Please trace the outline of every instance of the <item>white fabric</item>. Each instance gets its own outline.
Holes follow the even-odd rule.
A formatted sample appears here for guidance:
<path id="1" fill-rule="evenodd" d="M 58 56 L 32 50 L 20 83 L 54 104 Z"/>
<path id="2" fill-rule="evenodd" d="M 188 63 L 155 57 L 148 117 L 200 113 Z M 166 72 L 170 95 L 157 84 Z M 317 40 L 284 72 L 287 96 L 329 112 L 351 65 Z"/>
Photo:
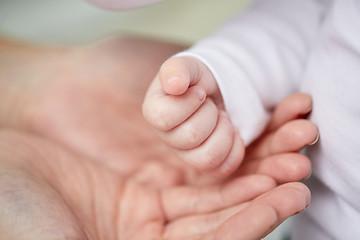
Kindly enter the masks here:
<path id="1" fill-rule="evenodd" d="M 295 91 L 307 92 L 313 97 L 314 107 L 310 119 L 318 126 L 321 138 L 318 144 L 307 150 L 313 162 L 313 177 L 308 183 L 313 195 L 312 204 L 303 214 L 296 218 L 292 239 L 358 239 L 360 235 L 360 143 L 360 0 L 261 0 L 252 5 L 247 11 L 231 20 L 212 36 L 200 42 L 181 55 L 192 55 L 202 60 L 213 73 L 217 80 L 223 96 L 226 108 L 233 122 L 239 129 L 246 143 L 250 143 L 262 130 L 268 118 L 268 111 L 287 95 Z"/>

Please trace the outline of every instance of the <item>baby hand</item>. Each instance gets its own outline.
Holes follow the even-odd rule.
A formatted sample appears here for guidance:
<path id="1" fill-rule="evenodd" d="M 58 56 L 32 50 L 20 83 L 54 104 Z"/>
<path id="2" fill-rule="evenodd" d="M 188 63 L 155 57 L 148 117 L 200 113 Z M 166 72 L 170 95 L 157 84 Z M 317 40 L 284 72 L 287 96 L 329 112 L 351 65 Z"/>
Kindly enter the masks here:
<path id="1" fill-rule="evenodd" d="M 157 76 L 153 81 L 148 90 L 143 105 L 143 113 L 148 122 L 154 126 L 160 137 L 175 149 L 180 157 L 183 161 L 199 170 L 209 172 L 220 177 L 224 177 L 228 176 L 235 171 L 242 161 L 244 154 L 244 145 L 238 133 L 233 126 L 223 108 L 223 104 L 220 92 L 215 79 L 209 69 L 198 59 L 191 57 L 174 57 L 167 60 L 162 66 Z"/>

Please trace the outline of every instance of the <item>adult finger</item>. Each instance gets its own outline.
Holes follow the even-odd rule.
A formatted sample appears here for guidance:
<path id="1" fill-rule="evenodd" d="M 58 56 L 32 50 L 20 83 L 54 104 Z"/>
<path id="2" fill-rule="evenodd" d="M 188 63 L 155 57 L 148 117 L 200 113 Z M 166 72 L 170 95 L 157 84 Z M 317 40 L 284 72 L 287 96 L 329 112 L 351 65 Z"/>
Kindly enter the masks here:
<path id="1" fill-rule="evenodd" d="M 197 239 L 201 236 L 202 237 L 206 236 L 209 233 L 215 232 L 217 228 L 223 224 L 226 220 L 234 215 L 234 214 L 239 212 L 246 208 L 250 202 L 246 201 L 234 206 L 210 213 L 202 214 L 189 215 L 182 218 L 177 219 L 171 222 L 167 225 L 165 229 L 164 236 L 167 239 Z"/>
<path id="2" fill-rule="evenodd" d="M 285 123 L 297 118 L 305 116 L 312 110 L 312 100 L 310 96 L 306 94 L 302 93 L 295 93 L 290 95 L 281 101 L 277 106 L 274 111 L 271 119 L 267 129 L 268 131 L 272 131 L 276 129 Z"/>
<path id="3" fill-rule="evenodd" d="M 314 123 L 304 119 L 297 119 L 286 123 L 271 133 L 267 133 L 264 137 L 258 140 L 254 145 L 249 147 L 249 157 L 254 158 L 261 158 L 275 154 L 283 153 L 288 152 L 296 152 L 300 150 L 304 147 L 315 143 L 319 137 L 318 130 Z"/>
<path id="4" fill-rule="evenodd" d="M 310 203 L 311 194 L 308 188 L 301 183 L 288 183 L 272 190 L 252 202 L 251 204 L 241 211 L 225 221 L 214 233 L 209 233 L 204 239 L 215 240 L 219 239 L 224 240 L 242 239 L 246 240 L 253 239 L 259 239 L 266 236 L 268 234 L 281 223 L 288 218 L 304 210 Z"/>
<path id="5" fill-rule="evenodd" d="M 211 240 L 242 239 L 259 239 L 265 236 L 287 218 L 303 210 L 309 205 L 310 199 L 310 192 L 306 186 L 300 183 L 289 183 L 273 189 L 251 201 L 245 202 L 239 202 L 239 204 L 225 209 L 207 214 L 191 215 L 179 219 L 169 224 L 166 229 L 165 234 L 166 237 L 176 237 L 180 239 L 207 239 Z"/>
<path id="6" fill-rule="evenodd" d="M 276 186 L 275 182 L 272 178 L 262 175 L 250 175 L 238 178 L 237 178 L 227 182 L 210 186 L 202 187 L 198 187 L 184 186 L 165 190 L 161 192 L 161 199 L 163 203 L 163 208 L 167 219 L 172 220 L 186 215 L 207 213 L 232 206 L 240 202 L 244 202 L 250 200 Z"/>
<path id="7" fill-rule="evenodd" d="M 307 178 L 311 175 L 311 163 L 308 157 L 302 154 L 298 153 L 283 153 L 281 154 L 274 155 L 261 159 L 255 159 L 242 164 L 242 167 L 236 172 L 235 176 L 240 176 L 246 174 L 264 174 L 271 177 L 277 181 L 275 182 L 282 183 L 294 181 L 298 181 Z"/>

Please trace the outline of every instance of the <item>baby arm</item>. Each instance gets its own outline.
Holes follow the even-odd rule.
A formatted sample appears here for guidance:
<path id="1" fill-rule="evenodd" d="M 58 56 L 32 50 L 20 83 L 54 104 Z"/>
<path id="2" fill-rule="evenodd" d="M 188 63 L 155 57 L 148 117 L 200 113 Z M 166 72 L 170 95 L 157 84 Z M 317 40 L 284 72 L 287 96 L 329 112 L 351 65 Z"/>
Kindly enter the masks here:
<path id="1" fill-rule="evenodd" d="M 143 112 L 145 117 L 155 128 L 162 139 L 175 148 L 180 157 L 188 164 L 200 170 L 208 172 L 221 177 L 227 176 L 236 170 L 243 158 L 244 152 L 244 145 L 236 129 L 232 124 L 223 107 L 223 103 L 219 89 L 213 75 L 201 61 L 192 57 L 184 56 L 186 57 L 175 57 L 171 58 L 165 62 L 147 92 L 143 106 Z"/>
<path id="2" fill-rule="evenodd" d="M 236 16 L 225 24 L 211 36 L 202 40 L 186 51 L 180 56 L 191 56 L 201 60 L 214 75 L 221 92 L 225 108 L 232 122 L 238 129 L 245 145 L 248 145 L 262 133 L 266 126 L 272 109 L 284 98 L 290 94 L 301 90 L 300 86 L 307 62 L 317 42 L 319 30 L 329 5 L 332 1 L 326 0 L 258 0 L 243 13 Z"/>
<path id="3" fill-rule="evenodd" d="M 157 128 L 164 139 L 178 150 L 182 158 L 191 165 L 203 170 L 214 171 L 223 176 L 230 174 L 240 164 L 244 150 L 244 144 L 238 145 L 237 141 L 241 141 L 232 124 L 237 128 L 246 146 L 250 144 L 266 127 L 270 112 L 280 100 L 295 91 L 300 91 L 299 86 L 306 62 L 314 44 L 326 10 L 331 1 L 325 0 L 259 0 L 244 13 L 231 20 L 212 36 L 199 42 L 195 46 L 181 54 L 181 58 L 177 57 L 169 60 L 163 65 L 157 77 L 150 88 L 144 104 L 144 113 L 147 120 Z M 231 122 L 222 113 L 225 106 Z"/>

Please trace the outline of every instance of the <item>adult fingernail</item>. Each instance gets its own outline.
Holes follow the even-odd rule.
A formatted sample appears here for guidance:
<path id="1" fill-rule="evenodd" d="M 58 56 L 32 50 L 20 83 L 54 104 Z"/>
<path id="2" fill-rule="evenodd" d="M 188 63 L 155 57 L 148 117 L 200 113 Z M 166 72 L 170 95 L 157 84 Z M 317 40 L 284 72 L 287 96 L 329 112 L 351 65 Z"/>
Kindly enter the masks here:
<path id="1" fill-rule="evenodd" d="M 303 113 L 304 115 L 309 114 L 312 110 L 313 106 L 311 97 L 308 102 L 308 104 Z"/>
<path id="2" fill-rule="evenodd" d="M 310 174 L 303 180 L 307 180 L 310 179 L 311 175 L 312 177 L 312 172 L 308 173 Z"/>
<path id="3" fill-rule="evenodd" d="M 317 135 L 314 141 L 308 144 L 308 146 L 311 146 L 316 144 L 319 140 L 320 136 L 319 131 L 317 131 Z"/>

